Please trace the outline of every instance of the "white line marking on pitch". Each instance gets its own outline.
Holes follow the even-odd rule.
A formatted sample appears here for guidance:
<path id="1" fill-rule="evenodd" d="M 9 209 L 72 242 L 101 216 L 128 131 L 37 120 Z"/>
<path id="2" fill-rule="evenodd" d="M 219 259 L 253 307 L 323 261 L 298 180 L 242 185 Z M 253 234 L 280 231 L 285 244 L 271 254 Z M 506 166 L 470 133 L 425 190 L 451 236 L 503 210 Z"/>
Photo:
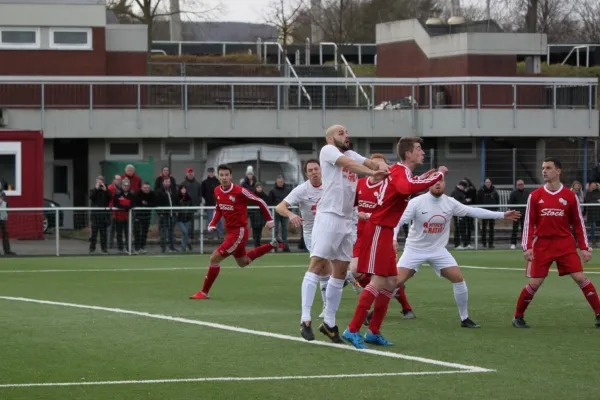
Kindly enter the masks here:
<path id="1" fill-rule="evenodd" d="M 437 375 L 486 372 L 488 371 L 470 370 L 451 370 L 449 371 L 406 372 L 390 373 L 341 374 L 337 375 L 320 375 L 298 376 L 247 377 L 220 377 L 198 378 L 167 379 L 145 380 L 100 381 L 90 382 L 67 382 L 45 383 L 5 384 L 0 384 L 0 388 L 46 387 L 75 386 L 112 385 L 141 384 L 158 384 L 181 383 L 206 382 L 268 381 L 289 380 L 335 379 L 340 378 L 360 378 L 383 377 L 414 376 Z"/>
<path id="2" fill-rule="evenodd" d="M 125 314 L 189 324 L 202 326 L 234 332 L 298 342 L 305 344 L 317 345 L 364 353 L 386 357 L 413 361 L 474 372 L 495 372 L 495 370 L 474 366 L 448 362 L 420 357 L 406 355 L 398 353 L 367 349 L 360 350 L 348 345 L 338 344 L 321 341 L 307 341 L 299 337 L 249 329 L 227 325 L 183 318 L 122 309 L 61 302 L 50 301 L 18 297 L 0 296 L 0 299 L 50 305 L 111 312 L 121 314 Z"/>
<path id="3" fill-rule="evenodd" d="M 49 273 L 72 272 L 121 272 L 144 271 L 168 271 L 191 270 L 205 270 L 209 267 L 161 267 L 153 268 L 105 268 L 83 269 L 52 269 L 30 270 L 0 270 L 0 273 Z M 271 266 L 265 265 L 249 266 L 243 268 L 245 269 L 269 269 L 292 268 L 308 268 L 308 263 L 301 265 L 275 265 Z M 242 269 L 238 266 L 220 266 L 224 269 Z"/>

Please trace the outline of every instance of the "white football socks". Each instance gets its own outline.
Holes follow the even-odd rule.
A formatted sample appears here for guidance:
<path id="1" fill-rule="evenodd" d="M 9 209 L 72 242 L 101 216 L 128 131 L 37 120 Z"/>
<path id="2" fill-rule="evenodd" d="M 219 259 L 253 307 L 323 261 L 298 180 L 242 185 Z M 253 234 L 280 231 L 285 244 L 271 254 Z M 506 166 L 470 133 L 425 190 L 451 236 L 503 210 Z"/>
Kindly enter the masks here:
<path id="1" fill-rule="evenodd" d="M 324 322 L 330 327 L 336 326 L 336 314 L 340 304 L 342 296 L 345 279 L 339 279 L 330 277 L 328 285 L 326 291 L 326 305 L 324 318 Z"/>
<path id="2" fill-rule="evenodd" d="M 458 307 L 460 318 L 462 322 L 469 317 L 468 312 L 468 289 L 465 281 L 457 283 L 453 283 L 453 288 L 455 300 Z"/>
<path id="3" fill-rule="evenodd" d="M 305 321 L 311 321 L 311 311 L 315 296 L 317 288 L 317 284 L 319 281 L 319 275 L 311 272 L 306 272 L 303 280 L 301 288 L 302 310 L 301 323 Z"/>
<path id="4" fill-rule="evenodd" d="M 328 285 L 328 282 L 330 278 L 330 275 L 326 276 L 321 276 L 319 277 L 320 287 L 322 299 L 324 306 L 326 303 L 326 289 Z"/>

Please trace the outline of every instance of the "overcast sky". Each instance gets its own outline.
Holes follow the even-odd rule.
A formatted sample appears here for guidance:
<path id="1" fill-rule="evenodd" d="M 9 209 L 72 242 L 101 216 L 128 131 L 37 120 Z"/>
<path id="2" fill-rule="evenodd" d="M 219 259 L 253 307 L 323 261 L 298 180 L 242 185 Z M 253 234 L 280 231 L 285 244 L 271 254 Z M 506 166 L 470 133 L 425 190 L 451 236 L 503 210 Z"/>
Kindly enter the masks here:
<path id="1" fill-rule="evenodd" d="M 264 22 L 264 18 L 260 12 L 270 5 L 270 0 L 221 0 L 222 4 L 226 7 L 226 11 L 219 19 L 223 21 L 257 22 L 262 23 Z"/>

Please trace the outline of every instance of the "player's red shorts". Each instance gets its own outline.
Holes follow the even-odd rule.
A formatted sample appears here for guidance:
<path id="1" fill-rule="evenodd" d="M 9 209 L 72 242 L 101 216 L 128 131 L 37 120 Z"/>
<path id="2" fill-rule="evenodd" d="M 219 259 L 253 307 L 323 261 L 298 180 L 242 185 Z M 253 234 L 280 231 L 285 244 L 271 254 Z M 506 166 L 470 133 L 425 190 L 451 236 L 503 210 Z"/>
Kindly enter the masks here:
<path id="1" fill-rule="evenodd" d="M 360 256 L 360 252 L 362 235 L 360 231 L 358 231 L 357 234 L 357 238 L 355 243 L 353 247 L 353 252 L 352 256 L 353 258 L 357 258 Z"/>
<path id="2" fill-rule="evenodd" d="M 384 227 L 368 222 L 361 233 L 362 239 L 357 267 L 357 272 L 387 277 L 397 275 L 396 262 L 396 253 L 393 248 L 393 239 L 394 235 L 393 228 Z"/>
<path id="3" fill-rule="evenodd" d="M 577 272 L 583 271 L 582 263 L 577 250 L 575 239 L 572 236 L 558 239 L 538 238 L 534 239 L 533 246 L 533 261 L 527 263 L 527 267 L 526 276 L 530 278 L 543 278 L 547 277 L 551 264 L 556 261 L 559 276 L 562 276 Z"/>
<path id="4" fill-rule="evenodd" d="M 232 255 L 236 258 L 240 258 L 246 255 L 246 244 L 248 240 L 248 227 L 241 227 L 239 228 L 234 228 L 228 230 L 223 242 L 218 248 L 217 250 L 221 256 L 226 257 Z"/>

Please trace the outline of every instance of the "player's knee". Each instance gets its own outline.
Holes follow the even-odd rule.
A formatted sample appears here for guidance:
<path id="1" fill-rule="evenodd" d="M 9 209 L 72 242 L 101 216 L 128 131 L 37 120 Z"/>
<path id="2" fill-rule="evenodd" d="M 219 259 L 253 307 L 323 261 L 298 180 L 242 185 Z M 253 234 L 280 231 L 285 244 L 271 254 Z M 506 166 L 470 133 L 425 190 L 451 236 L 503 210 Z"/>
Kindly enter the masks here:
<path id="1" fill-rule="evenodd" d="M 250 260 L 248 257 L 245 257 L 241 258 L 236 258 L 236 263 L 239 265 L 237 266 L 243 267 L 247 266 L 250 264 Z"/>
<path id="2" fill-rule="evenodd" d="M 540 288 L 544 281 L 544 278 L 531 278 L 529 282 L 529 284 L 534 290 L 538 290 Z"/>
<path id="3" fill-rule="evenodd" d="M 587 279 L 583 272 L 579 271 L 581 272 L 576 272 L 571 274 L 572 279 L 578 284 L 580 284 L 584 282 Z"/>

